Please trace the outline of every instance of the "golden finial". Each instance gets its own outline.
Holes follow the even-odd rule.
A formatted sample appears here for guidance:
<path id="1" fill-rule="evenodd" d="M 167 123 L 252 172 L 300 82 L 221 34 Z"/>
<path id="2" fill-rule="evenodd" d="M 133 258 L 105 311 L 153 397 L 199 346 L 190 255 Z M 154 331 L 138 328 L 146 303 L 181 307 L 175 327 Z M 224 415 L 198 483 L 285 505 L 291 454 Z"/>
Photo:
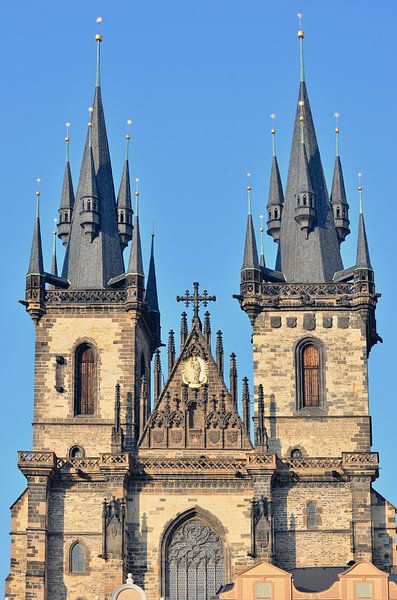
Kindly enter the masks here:
<path id="1" fill-rule="evenodd" d="M 358 174 L 358 180 L 359 186 L 358 184 L 359 198 L 359 211 L 361 215 L 363 212 L 363 208 L 362 193 L 363 189 L 361 181 L 362 175 L 362 174 L 360 171 Z"/>
<path id="2" fill-rule="evenodd" d="M 339 131 L 340 133 L 339 124 L 339 120 L 340 114 L 339 112 L 335 112 L 334 114 L 335 118 L 335 124 L 336 144 L 336 156 L 339 156 Z"/>
<path id="3" fill-rule="evenodd" d="M 302 13 L 298 13 L 297 15 L 299 20 L 299 27 L 298 34 L 297 34 L 299 39 L 303 39 L 304 37 L 304 33 L 302 29 L 302 23 L 303 15 Z"/>
<path id="4" fill-rule="evenodd" d="M 102 17 L 97 17 L 96 21 L 98 26 L 98 28 L 97 33 L 95 37 L 95 40 L 100 43 L 102 40 L 101 29 Z"/>
<path id="5" fill-rule="evenodd" d="M 66 144 L 66 161 L 69 161 L 69 141 L 70 143 L 69 131 L 71 124 L 70 122 L 66 122 L 65 124 L 66 130 L 66 134 L 64 139 Z"/>
<path id="6" fill-rule="evenodd" d="M 246 173 L 247 178 L 247 182 L 248 182 L 247 186 L 248 204 L 248 214 L 251 215 L 251 182 L 250 177 L 251 179 L 251 173 L 249 172 Z"/>
<path id="7" fill-rule="evenodd" d="M 303 49 L 303 45 L 304 33 L 302 29 L 302 21 L 303 15 L 302 13 L 298 13 L 299 25 L 298 35 L 300 47 L 300 81 L 304 83 L 304 64 Z"/>
<path id="8" fill-rule="evenodd" d="M 128 160 L 129 146 L 129 142 L 131 138 L 130 129 L 132 124 L 132 120 L 128 118 L 127 123 L 127 132 L 125 136 L 126 142 L 126 160 Z"/>
<path id="9" fill-rule="evenodd" d="M 276 116 L 273 112 L 270 116 L 270 117 L 272 120 L 272 127 L 271 131 L 272 137 L 272 151 L 274 157 L 276 155 L 275 138 L 276 131 L 275 126 L 275 122 Z"/>
<path id="10" fill-rule="evenodd" d="M 90 116 L 90 117 L 88 125 L 89 128 L 92 128 L 92 116 L 94 111 L 93 107 L 89 107 L 88 112 L 89 110 Z"/>

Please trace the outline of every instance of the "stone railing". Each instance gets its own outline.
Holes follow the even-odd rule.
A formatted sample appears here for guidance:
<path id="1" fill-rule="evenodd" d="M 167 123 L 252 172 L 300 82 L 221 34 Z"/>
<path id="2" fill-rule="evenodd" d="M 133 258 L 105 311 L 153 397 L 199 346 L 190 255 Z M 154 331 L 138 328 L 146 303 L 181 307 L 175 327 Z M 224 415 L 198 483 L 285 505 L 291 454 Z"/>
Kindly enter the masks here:
<path id="1" fill-rule="evenodd" d="M 55 465 L 55 460 L 56 458 L 54 452 L 47 452 L 25 451 L 18 451 L 18 464 L 30 464 Z"/>
<path id="2" fill-rule="evenodd" d="M 246 459 L 233 459 L 189 458 L 178 458 L 174 459 L 158 458 L 140 459 L 136 464 L 137 470 L 142 472 L 147 471 L 157 471 L 155 472 L 168 471 L 182 472 L 191 471 L 225 471 L 229 472 L 234 471 L 241 471 L 245 470 L 246 463 Z"/>
<path id="3" fill-rule="evenodd" d="M 72 468 L 82 470 L 86 470 L 97 469 L 99 466 L 99 457 L 77 457 L 75 458 L 63 458 L 57 459 L 57 468 L 65 470 Z"/>
<path id="4" fill-rule="evenodd" d="M 329 296 L 355 294 L 355 287 L 354 283 L 280 283 L 261 283 L 261 293 L 265 296 L 282 296 L 295 297 L 299 298 L 303 295 L 316 296 Z"/>
<path id="5" fill-rule="evenodd" d="M 343 463 L 351 465 L 356 464 L 360 465 L 364 464 L 378 465 L 379 461 L 379 456 L 377 452 L 363 452 L 359 453 L 359 452 L 354 453 L 348 452 L 343 452 L 342 457 Z"/>
<path id="6" fill-rule="evenodd" d="M 301 458 L 293 459 L 287 461 L 283 461 L 283 465 L 292 469 L 292 470 L 311 469 L 334 469 L 341 468 L 342 464 L 342 460 L 339 458 L 320 458 L 305 458 Z"/>
<path id="7" fill-rule="evenodd" d="M 267 468 L 276 468 L 276 464 L 277 460 L 276 454 L 270 453 L 265 454 L 248 454 L 247 459 L 247 468 L 262 468 L 260 467 Z"/>
<path id="8" fill-rule="evenodd" d="M 99 466 L 108 465 L 129 465 L 130 459 L 130 453 L 116 454 L 108 453 L 104 453 L 100 454 L 99 461 Z"/>
<path id="9" fill-rule="evenodd" d="M 45 302 L 49 304 L 67 304 L 65 303 L 76 304 L 80 303 L 91 304 L 105 303 L 118 304 L 123 303 L 127 300 L 126 290 L 119 290 L 106 289 L 102 290 L 46 290 Z"/>

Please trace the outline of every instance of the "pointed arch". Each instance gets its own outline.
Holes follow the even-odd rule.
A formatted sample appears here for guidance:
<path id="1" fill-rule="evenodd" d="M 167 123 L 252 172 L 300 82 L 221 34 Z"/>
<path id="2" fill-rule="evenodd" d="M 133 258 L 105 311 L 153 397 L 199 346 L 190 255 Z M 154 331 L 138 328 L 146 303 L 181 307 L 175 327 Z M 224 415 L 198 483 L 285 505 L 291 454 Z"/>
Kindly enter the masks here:
<path id="1" fill-rule="evenodd" d="M 161 595 L 170 600 L 179 600 L 181 589 L 183 588 L 183 597 L 187 600 L 206 600 L 217 592 L 220 586 L 230 578 L 230 555 L 226 539 L 226 531 L 221 522 L 215 516 L 200 507 L 196 506 L 178 515 L 166 525 L 160 545 Z"/>
<path id="2" fill-rule="evenodd" d="M 97 359 L 97 353 L 95 348 L 91 342 L 83 342 L 78 345 L 75 350 L 74 355 L 74 416 L 87 415 L 91 415 L 95 414 L 96 404 L 96 381 Z"/>
<path id="3" fill-rule="evenodd" d="M 325 396 L 326 384 L 325 380 L 326 360 L 324 345 L 320 339 L 313 337 L 306 337 L 298 341 L 295 347 L 295 363 L 296 385 L 296 406 L 297 410 L 326 410 L 326 400 Z"/>

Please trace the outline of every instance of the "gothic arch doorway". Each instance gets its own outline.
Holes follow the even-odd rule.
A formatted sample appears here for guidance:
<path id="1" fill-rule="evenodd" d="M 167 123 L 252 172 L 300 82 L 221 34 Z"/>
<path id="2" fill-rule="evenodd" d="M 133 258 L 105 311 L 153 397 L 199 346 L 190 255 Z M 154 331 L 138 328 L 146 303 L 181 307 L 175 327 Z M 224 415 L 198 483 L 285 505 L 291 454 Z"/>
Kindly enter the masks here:
<path id="1" fill-rule="evenodd" d="M 175 522 L 164 538 L 163 552 L 164 588 L 166 600 L 210 600 L 224 583 L 224 570 L 225 554 L 224 545 L 220 536 L 206 519 L 197 513 L 191 513 Z"/>

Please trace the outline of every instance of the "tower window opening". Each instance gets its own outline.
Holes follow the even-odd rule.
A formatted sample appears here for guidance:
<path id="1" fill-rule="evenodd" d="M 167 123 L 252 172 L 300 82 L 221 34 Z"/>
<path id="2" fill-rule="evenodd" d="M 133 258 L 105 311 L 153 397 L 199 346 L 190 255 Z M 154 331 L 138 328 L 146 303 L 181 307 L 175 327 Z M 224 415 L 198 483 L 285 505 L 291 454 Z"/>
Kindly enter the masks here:
<path id="1" fill-rule="evenodd" d="M 340 209 L 338 206 L 336 209 L 336 218 L 339 219 L 340 217 Z"/>
<path id="2" fill-rule="evenodd" d="M 274 215 L 275 219 L 278 219 L 278 210 L 279 209 L 275 208 Z"/>
<path id="3" fill-rule="evenodd" d="M 77 348 L 75 356 L 75 404 L 74 409 L 75 415 L 90 415 L 94 414 L 95 398 L 95 356 L 93 348 L 88 344 L 83 344 Z"/>
<path id="4" fill-rule="evenodd" d="M 303 205 L 306 206 L 307 206 L 307 199 L 306 195 L 303 195 Z"/>
<path id="5" fill-rule="evenodd" d="M 124 223 L 124 213 L 122 212 L 120 212 L 120 223 Z"/>
<path id="6" fill-rule="evenodd" d="M 314 345 L 310 344 L 304 348 L 302 355 L 303 361 L 302 360 L 303 374 L 303 406 L 319 406 L 319 371 L 320 363 L 318 350 Z"/>
<path id="7" fill-rule="evenodd" d="M 80 446 L 74 446 L 70 448 L 69 453 L 69 457 L 72 458 L 83 458 L 85 455 L 84 449 Z"/>

